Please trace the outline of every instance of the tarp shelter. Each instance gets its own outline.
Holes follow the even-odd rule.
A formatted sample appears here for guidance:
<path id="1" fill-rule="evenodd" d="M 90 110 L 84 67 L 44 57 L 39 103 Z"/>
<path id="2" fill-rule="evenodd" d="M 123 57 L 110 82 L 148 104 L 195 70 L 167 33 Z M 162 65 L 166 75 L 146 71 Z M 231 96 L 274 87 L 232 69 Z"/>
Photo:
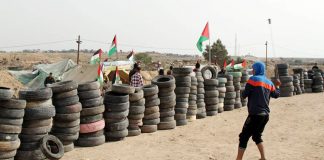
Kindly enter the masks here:
<path id="1" fill-rule="evenodd" d="M 64 76 L 64 73 L 68 71 L 77 66 L 75 62 L 74 63 L 71 59 L 67 59 L 65 60 L 51 64 L 39 64 L 35 66 L 34 67 L 34 71 L 9 71 L 9 73 L 10 73 L 16 77 L 20 82 L 30 88 L 39 88 L 44 87 L 44 82 L 49 73 L 53 73 L 53 76 L 55 80 L 62 80 Z"/>

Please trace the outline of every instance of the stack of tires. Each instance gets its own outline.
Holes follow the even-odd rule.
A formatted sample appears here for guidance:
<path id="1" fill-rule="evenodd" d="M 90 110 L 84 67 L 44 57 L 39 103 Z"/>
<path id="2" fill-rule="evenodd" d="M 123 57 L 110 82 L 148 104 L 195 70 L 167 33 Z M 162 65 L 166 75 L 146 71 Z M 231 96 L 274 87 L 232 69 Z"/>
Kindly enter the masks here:
<path id="1" fill-rule="evenodd" d="M 160 112 L 160 122 L 158 125 L 158 129 L 161 130 L 165 130 L 174 129 L 176 126 L 176 122 L 174 118 L 175 113 L 174 108 L 176 104 L 176 96 L 174 92 L 175 86 L 175 80 L 173 76 L 166 75 L 164 76 L 159 76 L 155 77 L 152 81 L 152 84 L 154 84 L 158 86 L 158 90 L 159 90 L 158 96 L 160 100 L 159 110 Z"/>
<path id="2" fill-rule="evenodd" d="M 313 91 L 315 93 L 323 92 L 323 78 L 321 72 L 315 72 L 313 78 L 312 92 Z"/>
<path id="3" fill-rule="evenodd" d="M 199 119 L 205 118 L 207 116 L 206 111 L 204 97 L 205 92 L 204 87 L 204 77 L 203 79 L 202 74 L 200 70 L 198 70 L 194 73 L 196 73 L 197 83 L 198 81 L 197 90 L 197 113 L 196 118 Z"/>
<path id="4" fill-rule="evenodd" d="M 305 78 L 304 73 L 304 69 L 302 68 L 296 68 L 294 69 L 293 70 L 294 74 L 300 75 L 299 76 L 300 88 L 303 94 L 304 92 L 305 94 L 304 81 L 304 76 Z"/>
<path id="5" fill-rule="evenodd" d="M 226 90 L 226 86 L 225 86 L 227 82 L 227 78 L 225 77 L 218 77 L 218 84 L 217 89 L 219 92 L 219 100 L 218 109 L 218 113 L 222 113 L 224 110 L 224 101 Z"/>
<path id="6" fill-rule="evenodd" d="M 157 126 L 160 122 L 160 114 L 159 110 L 160 100 L 158 96 L 159 90 L 158 86 L 154 84 L 150 84 L 152 85 L 147 85 L 143 86 L 144 95 L 145 99 L 145 108 L 143 121 L 143 125 L 141 128 L 141 132 L 144 133 L 152 133 L 157 131 Z"/>
<path id="7" fill-rule="evenodd" d="M 191 76 L 191 84 L 189 98 L 189 105 L 187 113 L 187 119 L 190 121 L 194 121 L 196 120 L 197 110 L 197 95 L 198 91 L 197 90 L 198 82 L 196 77 L 195 76 Z"/>
<path id="8" fill-rule="evenodd" d="M 100 90 L 100 85 L 98 81 L 91 81 L 93 82 L 82 83 L 84 84 L 79 84 L 78 89 L 78 95 L 80 99 L 81 105 L 82 103 L 82 108 L 80 120 L 80 128 L 79 137 L 77 141 L 75 143 L 77 146 L 88 147 L 96 146 L 101 145 L 105 143 L 105 138 L 104 134 L 105 122 L 103 118 L 103 113 L 105 109 L 105 107 L 102 103 L 101 91 Z"/>
<path id="9" fill-rule="evenodd" d="M 27 160 L 38 159 L 39 157 L 45 158 L 40 149 L 40 143 L 41 139 L 45 137 L 51 130 L 52 126 L 52 119 L 55 115 L 55 108 L 52 104 L 52 90 L 49 88 L 41 88 L 43 89 L 31 90 L 20 90 L 19 95 L 20 99 L 23 99 L 27 101 L 25 111 L 23 126 L 21 134 L 19 136 L 22 143 L 21 144 L 16 156 L 16 159 L 23 160 Z"/>
<path id="10" fill-rule="evenodd" d="M 294 76 L 293 74 L 293 79 L 294 93 L 292 94 L 297 95 L 303 94 L 302 93 L 302 91 L 300 85 L 300 75 L 299 74 L 295 74 Z"/>
<path id="11" fill-rule="evenodd" d="M 218 95 L 219 97 L 218 84 L 218 80 L 216 79 L 205 79 L 204 81 L 205 95 L 205 99 L 204 99 L 206 106 L 206 110 L 207 116 L 215 116 L 218 112 L 218 106 L 219 100 Z"/>
<path id="12" fill-rule="evenodd" d="M 288 70 L 289 66 L 289 65 L 285 63 L 283 64 L 278 64 L 276 65 L 277 67 L 279 77 L 282 76 L 289 76 Z"/>
<path id="13" fill-rule="evenodd" d="M 142 118 L 144 117 L 145 105 L 144 93 L 142 89 L 143 88 L 138 87 L 136 88 L 135 89 L 135 93 L 133 93 L 129 94 L 129 102 L 130 102 L 128 118 L 129 122 L 128 131 L 128 136 L 137 136 L 141 134 L 141 129 L 139 128 L 143 125 Z"/>
<path id="14" fill-rule="evenodd" d="M 190 73 L 191 75 L 192 69 L 190 68 L 173 68 L 173 74 L 175 78 L 176 84 L 175 92 L 176 96 L 175 116 L 176 124 L 178 126 L 182 126 L 187 124 L 187 121 L 186 116 L 189 105 L 189 97 L 191 89 L 191 78 Z"/>
<path id="15" fill-rule="evenodd" d="M 112 86 L 112 91 L 110 91 L 106 92 L 104 100 L 105 110 L 104 114 L 105 122 L 105 131 L 106 141 L 117 141 L 122 140 L 126 137 L 128 136 L 128 130 L 129 122 L 128 118 L 130 102 L 129 104 L 129 94 L 135 93 L 135 88 L 128 85 L 121 84 L 117 84 Z"/>
<path id="16" fill-rule="evenodd" d="M 82 109 L 81 103 L 79 102 L 78 91 L 77 92 L 78 84 L 73 81 L 64 81 L 49 85 L 53 92 L 53 103 L 56 110 L 56 114 L 54 118 L 53 125 L 53 129 L 52 127 L 51 133 L 57 137 L 61 140 L 64 146 L 64 151 L 67 152 L 74 150 L 74 141 L 78 140 L 79 135 L 80 125 L 80 112 Z"/>
<path id="17" fill-rule="evenodd" d="M 313 92 L 312 88 L 313 80 L 311 79 L 304 79 L 304 83 L 305 93 L 312 93 Z"/>
<path id="18" fill-rule="evenodd" d="M 229 74 L 233 75 L 233 83 L 236 94 L 235 102 L 234 107 L 236 109 L 240 108 L 242 107 L 241 98 L 241 81 L 242 73 L 240 72 L 230 72 Z"/>
<path id="19" fill-rule="evenodd" d="M 281 82 L 280 91 L 280 96 L 283 97 L 289 97 L 293 96 L 294 89 L 293 80 L 293 76 L 281 76 L 279 77 Z"/>
<path id="20" fill-rule="evenodd" d="M 232 111 L 234 108 L 235 100 L 236 96 L 235 87 L 233 85 L 233 76 L 231 75 L 226 75 L 227 81 L 226 86 L 226 90 L 224 102 L 224 111 Z"/>
<path id="21" fill-rule="evenodd" d="M 17 136 L 21 133 L 24 114 L 24 109 L 26 106 L 26 101 L 24 100 L 12 99 L 14 92 L 14 91 L 9 88 L 1 87 L 0 88 L 0 147 L 0 159 L 13 159 L 16 154 L 17 150 L 20 145 L 20 140 Z"/>
<path id="22" fill-rule="evenodd" d="M 249 76 L 247 71 L 246 70 L 242 72 L 241 83 L 241 96 L 242 94 L 245 89 L 246 84 L 249 79 Z M 241 98 L 242 107 L 247 106 L 248 99 L 246 97 L 245 99 Z"/>

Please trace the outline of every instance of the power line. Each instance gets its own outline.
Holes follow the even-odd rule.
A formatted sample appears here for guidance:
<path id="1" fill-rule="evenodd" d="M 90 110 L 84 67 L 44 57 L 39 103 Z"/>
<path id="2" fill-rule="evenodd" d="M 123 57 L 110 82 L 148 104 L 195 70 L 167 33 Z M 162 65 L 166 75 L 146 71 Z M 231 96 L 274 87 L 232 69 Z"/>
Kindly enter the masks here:
<path id="1" fill-rule="evenodd" d="M 27 44 L 21 45 L 5 46 L 1 46 L 0 49 L 16 48 L 26 47 L 31 46 L 37 46 L 51 44 L 55 44 L 67 42 L 72 42 L 75 40 L 64 40 L 60 41 L 56 41 L 48 42 L 39 43 Z"/>

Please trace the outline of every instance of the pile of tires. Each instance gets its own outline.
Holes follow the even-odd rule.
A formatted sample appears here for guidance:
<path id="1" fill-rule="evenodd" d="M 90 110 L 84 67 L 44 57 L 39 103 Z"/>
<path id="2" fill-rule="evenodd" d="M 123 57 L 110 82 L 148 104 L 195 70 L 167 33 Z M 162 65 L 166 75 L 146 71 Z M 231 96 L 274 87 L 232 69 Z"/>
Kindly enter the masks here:
<path id="1" fill-rule="evenodd" d="M 157 131 L 157 126 L 160 122 L 160 114 L 159 110 L 160 100 L 158 96 L 159 90 L 158 86 L 154 84 L 149 84 L 151 85 L 147 85 L 143 86 L 144 95 L 145 101 L 145 108 L 143 121 L 143 125 L 141 128 L 141 132 L 144 133 L 152 133 Z"/>
<path id="2" fill-rule="evenodd" d="M 323 78 L 321 72 L 315 72 L 313 78 L 312 92 L 313 91 L 315 93 L 323 92 Z"/>
<path id="3" fill-rule="evenodd" d="M 190 121 L 194 121 L 196 120 L 197 110 L 197 95 L 198 91 L 197 90 L 198 82 L 196 77 L 195 76 L 191 76 L 191 84 L 189 98 L 189 105 L 187 113 L 187 119 Z"/>
<path id="4" fill-rule="evenodd" d="M 200 70 L 198 70 L 194 73 L 196 73 L 197 83 L 198 81 L 197 90 L 197 113 L 196 118 L 198 119 L 202 119 L 206 117 L 207 116 L 206 111 L 204 97 L 205 99 L 204 93 L 205 95 L 204 84 L 204 77 L 203 79 L 202 74 Z"/>
<path id="5" fill-rule="evenodd" d="M 299 95 L 303 93 L 302 92 L 300 85 L 300 75 L 299 74 L 295 74 L 294 76 L 293 74 L 293 82 L 294 90 L 293 94 L 295 95 Z"/>
<path id="6" fill-rule="evenodd" d="M 53 129 L 52 127 L 51 133 L 57 137 L 61 140 L 64 146 L 64 151 L 67 152 L 74 150 L 74 141 L 78 140 L 79 135 L 80 125 L 80 113 L 82 109 L 82 105 L 79 101 L 78 93 L 77 88 L 78 90 L 78 84 L 73 81 L 64 81 L 49 85 L 53 92 L 53 103 L 56 110 L 56 114 L 54 118 L 53 125 Z"/>
<path id="7" fill-rule="evenodd" d="M 219 93 L 219 98 L 218 96 L 219 100 L 218 109 L 218 113 L 222 113 L 224 110 L 224 101 L 226 90 L 226 86 L 225 86 L 227 82 L 227 78 L 225 77 L 218 77 L 218 84 L 217 89 Z"/>
<path id="8" fill-rule="evenodd" d="M 207 116 L 215 116 L 218 112 L 218 106 L 219 100 L 218 95 L 219 97 L 218 84 L 218 80 L 216 79 L 206 79 L 204 80 L 205 98 L 204 100 L 206 105 L 206 110 Z"/>
<path id="9" fill-rule="evenodd" d="M 234 105 L 236 101 L 235 99 L 236 97 L 235 87 L 233 85 L 233 76 L 231 75 L 226 75 L 227 81 L 226 86 L 226 90 L 224 102 L 224 111 L 232 111 L 234 109 Z"/>
<path id="10" fill-rule="evenodd" d="M 26 101 L 24 100 L 12 99 L 14 92 L 14 91 L 9 88 L 1 87 L 0 88 L 0 159 L 13 159 L 16 154 L 17 150 L 20 145 L 21 140 L 17 137 L 21 133 L 24 114 L 24 110 L 26 106 Z"/>
<path id="11" fill-rule="evenodd" d="M 305 94 L 304 81 L 305 77 L 304 73 L 304 69 L 302 68 L 294 68 L 293 71 L 296 76 L 296 74 L 299 75 L 300 88 L 303 94 L 304 92 Z"/>
<path id="12" fill-rule="evenodd" d="M 129 122 L 128 131 L 128 136 L 137 136 L 141 134 L 141 129 L 139 128 L 143 125 L 142 118 L 144 117 L 145 105 L 144 93 L 142 89 L 143 88 L 138 87 L 136 89 L 135 87 L 135 92 L 130 94 L 129 95 L 129 102 L 130 102 L 128 118 Z"/>
<path id="13" fill-rule="evenodd" d="M 294 89 L 293 82 L 293 76 L 280 76 L 279 78 L 281 82 L 280 89 L 280 97 L 289 97 L 293 96 Z"/>
<path id="14" fill-rule="evenodd" d="M 26 105 L 23 126 L 21 134 L 19 136 L 22 142 L 16 155 L 15 159 L 23 160 L 46 159 L 45 155 L 41 152 L 41 146 L 40 141 L 51 131 L 52 125 L 52 117 L 54 117 L 56 113 L 55 108 L 52 103 L 52 99 L 53 94 L 51 88 L 43 88 L 34 90 L 30 89 L 26 90 L 20 90 L 19 95 L 20 99 L 26 100 Z M 61 148 L 61 152 L 64 152 L 63 148 Z"/>
<path id="15" fill-rule="evenodd" d="M 313 80 L 311 79 L 304 79 L 304 85 L 305 93 L 312 93 L 313 92 L 312 89 Z"/>
<path id="16" fill-rule="evenodd" d="M 247 71 L 246 70 L 242 72 L 241 83 L 241 96 L 242 94 L 245 89 L 246 84 L 249 79 L 249 76 Z M 242 107 L 243 107 L 247 106 L 248 98 L 243 99 L 242 97 L 241 99 Z"/>
<path id="17" fill-rule="evenodd" d="M 173 68 L 173 74 L 175 78 L 176 84 L 175 92 L 176 96 L 175 116 L 176 124 L 178 126 L 182 126 L 187 124 L 187 120 L 186 118 L 187 112 L 189 105 L 189 97 L 191 89 L 191 77 L 190 75 L 192 71 L 192 68 Z"/>
<path id="18" fill-rule="evenodd" d="M 93 82 L 88 82 L 81 84 L 78 85 L 78 94 L 82 107 L 80 118 L 80 126 L 79 137 L 77 141 L 76 140 L 75 145 L 83 147 L 89 147 L 101 145 L 105 143 L 105 138 L 104 134 L 105 122 L 103 118 L 103 112 L 105 111 L 105 107 L 102 103 L 101 91 L 100 90 L 100 85 L 98 81 L 91 81 Z"/>
<path id="19" fill-rule="evenodd" d="M 157 76 L 152 80 L 152 84 L 154 84 L 158 86 L 159 94 L 158 92 L 158 97 L 160 100 L 159 110 L 160 114 L 160 122 L 158 125 L 158 130 L 167 130 L 174 129 L 176 126 L 176 122 L 174 118 L 175 113 L 174 108 L 176 104 L 176 96 L 174 92 L 175 86 L 176 88 L 175 81 L 175 80 L 173 76 L 165 75 L 161 76 Z M 149 110 L 145 111 L 148 112 Z"/>
<path id="20" fill-rule="evenodd" d="M 233 77 L 233 83 L 236 94 L 234 106 L 235 109 L 241 108 L 242 107 L 241 98 L 241 81 L 242 73 L 240 72 L 229 72 L 229 75 L 230 73 Z"/>
<path id="21" fill-rule="evenodd" d="M 112 86 L 112 91 L 110 91 L 106 92 L 104 100 L 105 110 L 104 114 L 105 124 L 105 131 L 106 141 L 118 141 L 122 140 L 126 137 L 128 136 L 128 130 L 129 122 L 128 118 L 130 102 L 129 101 L 129 94 L 135 93 L 135 88 L 128 85 L 120 84 L 116 84 Z"/>
<path id="22" fill-rule="evenodd" d="M 284 63 L 282 64 L 278 64 L 276 65 L 277 67 L 279 77 L 282 76 L 289 76 L 288 70 L 289 66 L 288 64 Z"/>

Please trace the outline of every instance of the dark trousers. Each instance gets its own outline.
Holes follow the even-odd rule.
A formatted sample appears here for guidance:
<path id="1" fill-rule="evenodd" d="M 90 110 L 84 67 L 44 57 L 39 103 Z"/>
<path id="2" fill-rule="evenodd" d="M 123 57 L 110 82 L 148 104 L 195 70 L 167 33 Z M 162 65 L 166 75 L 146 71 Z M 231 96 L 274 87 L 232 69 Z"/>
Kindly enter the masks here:
<path id="1" fill-rule="evenodd" d="M 243 127 L 242 131 L 239 136 L 239 142 L 240 140 L 239 146 L 241 149 L 245 149 L 249 140 L 250 137 L 252 136 L 253 141 L 257 144 L 263 142 L 262 138 L 262 133 L 265 127 L 265 126 L 269 120 L 269 115 L 249 115 L 246 120 Z"/>

